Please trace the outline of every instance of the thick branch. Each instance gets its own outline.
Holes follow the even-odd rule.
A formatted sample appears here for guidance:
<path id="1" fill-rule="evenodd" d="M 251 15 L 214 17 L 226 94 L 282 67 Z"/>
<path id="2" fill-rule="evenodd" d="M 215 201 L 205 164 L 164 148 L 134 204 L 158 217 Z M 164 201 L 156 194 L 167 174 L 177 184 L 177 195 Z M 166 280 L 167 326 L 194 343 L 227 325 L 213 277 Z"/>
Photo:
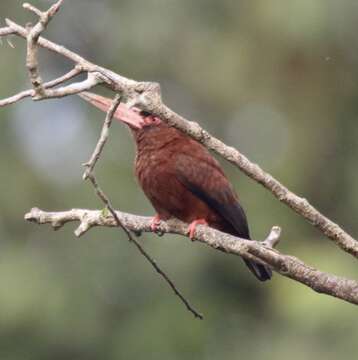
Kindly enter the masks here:
<path id="1" fill-rule="evenodd" d="M 63 0 L 59 0 L 48 11 L 43 12 L 28 4 L 23 6 L 40 17 L 39 22 L 32 28 L 25 28 L 7 19 L 7 27 L 0 29 L 0 36 L 15 34 L 27 39 L 27 67 L 34 90 L 24 92 L 0 102 L 0 106 L 15 102 L 29 95 L 35 100 L 72 95 L 88 89 L 100 83 L 104 84 L 124 96 L 129 106 L 135 106 L 160 117 L 164 121 L 188 134 L 238 167 L 246 174 L 272 192 L 275 196 L 309 221 L 340 246 L 346 252 L 358 257 L 358 242 L 332 221 L 324 216 L 304 199 L 291 192 L 269 174 L 264 172 L 259 166 L 251 162 L 237 150 L 224 144 L 204 130 L 196 123 L 188 121 L 171 110 L 162 103 L 159 85 L 155 83 L 137 82 L 119 75 L 109 70 L 91 63 L 75 53 L 40 36 L 61 5 Z M 236 238 L 209 228 L 198 227 L 197 239 L 217 249 L 249 259 L 269 265 L 284 276 L 289 277 L 310 287 L 316 291 L 340 298 L 358 305 L 358 282 L 322 272 L 311 267 L 294 257 L 282 254 L 273 249 L 279 240 L 280 228 L 273 228 L 267 239 L 262 243 Z M 92 181 L 97 193 L 107 205 L 113 217 L 104 217 L 103 213 L 86 210 L 76 210 L 60 213 L 46 213 L 34 208 L 25 218 L 40 223 L 49 222 L 56 228 L 61 227 L 65 222 L 77 220 L 81 223 L 75 234 L 80 235 L 93 226 L 101 225 L 123 227 L 129 238 L 133 239 L 128 229 L 138 232 L 151 230 L 149 219 L 136 217 L 132 215 L 115 212 L 108 199 L 98 186 L 92 170 L 103 148 L 104 140 L 103 145 L 100 141 L 85 175 Z M 74 76 L 65 76 L 43 85 L 38 68 L 37 50 L 40 45 L 75 62 L 77 68 L 88 73 L 88 80 L 54 89 L 49 88 L 61 84 Z M 158 229 L 162 232 L 170 232 L 186 235 L 187 225 L 174 220 L 163 224 Z M 172 288 L 194 314 L 200 316 L 181 295 L 171 283 Z M 109 127 L 112 110 L 108 113 L 104 129 Z M 149 257 L 149 261 L 157 269 L 156 263 Z M 101 140 L 105 139 L 105 133 L 102 133 Z M 159 270 L 161 276 L 167 276 Z"/>
<path id="2" fill-rule="evenodd" d="M 39 16 L 39 22 L 27 33 L 27 65 L 29 72 L 30 79 L 33 85 L 33 100 L 40 100 L 49 98 L 66 96 L 84 91 L 86 88 L 94 86 L 102 82 L 103 77 L 97 72 L 88 72 L 88 79 L 80 83 L 76 83 L 54 90 L 48 90 L 42 83 L 38 67 L 37 50 L 40 33 L 44 31 L 49 21 L 59 9 L 63 1 L 60 0 L 47 11 L 42 12 L 28 3 L 24 4 L 25 8 L 30 10 Z M 111 106 L 108 111 L 102 129 L 100 137 L 93 153 L 88 163 L 85 164 L 86 168 L 83 178 L 89 179 L 93 186 L 97 195 L 103 202 L 113 217 L 118 228 L 122 228 L 131 243 L 133 243 L 140 252 L 149 262 L 158 273 L 165 280 L 187 308 L 197 318 L 202 319 L 203 317 L 180 292 L 174 283 L 164 271 L 160 268 L 156 262 L 126 228 L 121 222 L 111 204 L 109 199 L 99 186 L 94 173 L 94 168 L 102 152 L 109 135 L 109 129 L 112 122 L 112 118 L 120 102 L 121 96 L 117 94 Z M 58 84 L 67 80 L 62 77 L 59 82 L 59 79 L 52 81 L 50 85 Z M 75 68 L 83 69 L 84 64 L 77 64 Z M 16 98 L 21 98 L 25 94 L 19 94 Z"/>
<path id="3" fill-rule="evenodd" d="M 353 280 L 348 279 L 323 272 L 303 263 L 303 262 L 295 257 L 283 254 L 259 242 L 241 239 L 204 226 L 199 225 L 196 230 L 195 239 L 216 249 L 232 254 L 241 256 L 248 259 L 266 263 L 283 276 L 288 277 L 305 285 L 317 292 L 333 296 L 354 304 L 358 304 L 358 282 Z M 25 219 L 39 224 L 50 224 L 54 229 L 58 229 L 68 222 L 80 221 L 80 225 L 75 232 L 75 236 L 80 236 L 93 227 L 98 226 L 107 226 L 112 227 L 117 226 L 116 222 L 112 216 L 105 216 L 103 212 L 96 210 L 73 209 L 68 211 L 60 212 L 46 212 L 35 208 L 25 215 Z M 117 211 L 116 215 L 125 228 L 136 233 L 147 232 L 151 232 L 151 218 L 133 215 Z M 176 219 L 173 219 L 166 222 L 161 221 L 158 227 L 159 231 L 165 233 L 172 233 L 186 236 L 188 225 Z M 276 238 L 278 229 L 275 226 L 267 238 Z"/>
<path id="4" fill-rule="evenodd" d="M 188 121 L 164 105 L 161 100 L 159 85 L 149 83 L 137 82 L 119 75 L 109 70 L 91 63 L 77 54 L 59 45 L 40 37 L 37 41 L 38 45 L 63 56 L 81 65 L 84 71 L 93 72 L 97 72 L 102 75 L 102 79 L 113 91 L 122 92 L 130 100 L 130 104 L 137 106 L 160 117 L 171 125 L 176 127 L 194 138 L 239 168 L 247 175 L 262 185 L 267 189 L 272 192 L 275 197 L 287 205 L 315 226 L 324 234 L 338 245 L 343 250 L 358 258 L 358 242 L 338 225 L 323 215 L 305 199 L 296 195 L 290 191 L 272 176 L 264 171 L 257 165 L 249 161 L 246 157 L 233 147 L 228 146 L 201 128 L 197 123 Z M 28 30 L 7 19 L 7 27 L 0 30 L 0 35 L 11 31 L 24 38 L 29 34 Z"/>

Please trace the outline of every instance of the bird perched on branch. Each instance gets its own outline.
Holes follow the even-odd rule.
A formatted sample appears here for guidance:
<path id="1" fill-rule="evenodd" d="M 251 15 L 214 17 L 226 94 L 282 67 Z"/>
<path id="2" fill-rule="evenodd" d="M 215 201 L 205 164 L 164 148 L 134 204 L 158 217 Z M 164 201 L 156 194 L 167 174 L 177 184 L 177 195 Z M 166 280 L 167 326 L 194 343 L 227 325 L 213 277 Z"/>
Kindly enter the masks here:
<path id="1" fill-rule="evenodd" d="M 249 229 L 245 213 L 232 186 L 225 175 L 220 165 L 203 145 L 177 129 L 169 126 L 158 117 L 142 112 L 135 108 L 130 108 L 120 103 L 113 117 L 129 125 L 135 141 L 137 150 L 135 164 L 135 173 L 143 190 L 158 214 L 152 220 L 152 230 L 155 231 L 160 221 L 175 217 L 189 224 L 188 232 L 190 239 L 194 238 L 196 225 L 204 224 L 226 233 L 246 239 L 250 239 Z M 88 92 L 78 94 L 85 100 L 106 113 L 110 107 L 113 100 Z M 244 259 L 246 264 L 254 275 L 261 281 L 271 279 L 272 271 L 266 266 Z"/>

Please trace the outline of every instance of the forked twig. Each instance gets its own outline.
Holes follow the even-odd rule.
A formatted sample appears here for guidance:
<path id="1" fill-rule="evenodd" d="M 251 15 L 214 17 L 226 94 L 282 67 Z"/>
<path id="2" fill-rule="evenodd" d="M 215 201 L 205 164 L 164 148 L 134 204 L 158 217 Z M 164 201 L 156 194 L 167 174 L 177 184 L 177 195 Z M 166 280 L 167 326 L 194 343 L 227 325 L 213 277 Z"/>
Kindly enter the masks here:
<path id="1" fill-rule="evenodd" d="M 29 30 L 27 37 L 27 50 L 26 65 L 28 69 L 30 78 L 35 94 L 33 99 L 40 99 L 46 96 L 46 90 L 42 82 L 38 67 L 38 59 L 37 55 L 38 49 L 38 40 L 41 34 L 46 28 L 48 24 L 53 17 L 58 11 L 62 4 L 63 0 L 59 0 L 58 2 L 51 6 L 49 10 L 44 13 L 28 3 L 24 3 L 23 6 L 26 9 L 35 13 L 39 18 L 39 20 L 35 26 Z"/>
<path id="2" fill-rule="evenodd" d="M 297 195 L 291 191 L 271 175 L 252 162 L 244 155 L 236 149 L 227 145 L 213 136 L 197 124 L 182 117 L 163 104 L 160 94 L 160 86 L 154 83 L 138 82 L 120 75 L 110 70 L 92 63 L 70 50 L 40 36 L 38 40 L 38 45 L 53 52 L 61 55 L 82 66 L 85 72 L 97 72 L 104 83 L 114 91 L 122 93 L 131 99 L 131 103 L 148 112 L 152 113 L 192 137 L 230 162 L 253 180 L 262 185 L 280 201 L 284 203 L 320 230 L 323 234 L 334 242 L 344 251 L 358 258 L 358 241 L 339 226 L 320 212 L 305 199 Z M 6 18 L 7 27 L 0 29 L 0 36 L 3 31 L 6 35 L 10 30 L 15 34 L 26 39 L 29 33 L 27 29 Z"/>
<path id="3" fill-rule="evenodd" d="M 252 162 L 236 149 L 227 145 L 207 132 L 196 123 L 188 121 L 170 109 L 162 102 L 159 85 L 155 83 L 138 82 L 124 77 L 110 70 L 92 63 L 70 50 L 40 36 L 51 19 L 59 9 L 63 1 L 57 1 L 48 11 L 43 12 L 31 5 L 24 3 L 24 7 L 39 16 L 39 21 L 33 28 L 25 28 L 6 18 L 6 27 L 0 29 L 0 37 L 14 34 L 27 39 L 27 66 L 33 89 L 16 95 L 0 102 L 0 107 L 15 102 L 29 95 L 35 100 L 72 95 L 91 88 L 98 84 L 102 84 L 123 95 L 131 104 L 153 114 L 192 137 L 230 162 L 268 190 L 280 201 L 284 203 L 315 226 L 326 236 L 332 240 L 344 251 L 358 258 L 358 241 L 346 232 L 337 224 L 322 214 L 305 199 L 293 193 L 271 175 Z M 282 254 L 273 248 L 279 242 L 280 228 L 273 228 L 266 240 L 262 243 L 236 238 L 198 225 L 197 235 L 202 242 L 224 251 L 268 264 L 281 274 L 304 284 L 319 292 L 325 293 L 358 305 L 358 282 L 352 280 L 325 273 L 311 267 L 294 257 Z M 123 227 L 129 237 L 138 247 L 139 243 L 135 241 L 128 230 L 127 220 L 120 222 L 121 218 L 114 210 L 108 198 L 99 187 L 92 171 L 103 149 L 106 139 L 101 135 L 100 140 L 87 166 L 85 174 L 91 181 L 101 199 L 106 205 L 115 220 L 105 219 L 96 213 L 92 214 L 91 223 L 88 218 L 90 211 L 77 209 L 70 212 L 56 213 L 32 212 L 26 215 L 27 219 L 41 223 L 50 222 L 53 226 L 58 228 L 68 221 L 79 220 L 81 223 L 75 234 L 80 235 L 93 226 L 101 225 Z M 49 89 L 75 76 L 76 71 L 43 85 L 38 66 L 37 53 L 39 46 L 61 55 L 74 62 L 83 71 L 88 73 L 87 80 L 54 89 Z M 143 254 L 163 277 L 195 316 L 202 318 L 177 290 L 174 285 L 158 267 L 153 259 Z M 147 222 L 135 227 L 139 231 L 150 231 Z M 107 113 L 107 128 L 111 122 L 111 114 Z M 163 223 L 161 225 L 169 232 L 175 230 L 166 228 L 167 224 Z M 102 134 L 106 134 L 106 129 L 102 129 Z M 112 110 L 116 111 L 114 102 Z"/>
<path id="4" fill-rule="evenodd" d="M 78 65 L 71 70 L 67 73 L 60 77 L 50 81 L 44 84 L 43 85 L 45 89 L 50 89 L 71 79 L 83 72 L 83 69 Z M 27 97 L 31 97 L 35 96 L 35 92 L 33 89 L 29 89 L 21 92 L 15 95 L 5 99 L 1 100 L 0 101 L 0 107 L 2 107 L 15 103 L 20 100 Z"/>

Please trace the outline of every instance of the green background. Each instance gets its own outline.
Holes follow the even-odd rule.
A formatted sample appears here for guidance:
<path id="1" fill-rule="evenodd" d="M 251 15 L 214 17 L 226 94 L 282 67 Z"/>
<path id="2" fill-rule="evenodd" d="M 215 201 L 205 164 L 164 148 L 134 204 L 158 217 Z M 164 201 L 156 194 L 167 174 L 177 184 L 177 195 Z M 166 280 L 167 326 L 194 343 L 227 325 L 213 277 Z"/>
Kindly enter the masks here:
<path id="1" fill-rule="evenodd" d="M 114 229 L 95 228 L 79 240 L 74 237 L 74 223 L 54 233 L 49 227 L 25 223 L 22 216 L 33 206 L 48 210 L 63 210 L 75 207 L 102 208 L 90 185 L 81 181 L 83 163 L 94 147 L 104 116 L 76 97 L 37 103 L 27 100 L 0 110 L 0 360 L 85 359 L 286 359 L 348 359 L 357 357 L 358 311 L 353 305 L 322 295 L 278 275 L 270 282 L 261 284 L 250 274 L 239 259 L 175 236 L 158 237 L 145 235 L 139 239 L 196 307 L 205 314 L 205 321 L 195 320 L 124 236 Z M 358 102 L 358 2 L 346 0 L 282 0 L 210 1 L 149 0 L 93 1 L 67 1 L 46 32 L 47 37 L 76 51 L 90 60 L 131 78 L 161 82 L 164 101 L 178 113 L 197 121 L 214 135 L 238 149 L 354 235 L 358 233 L 358 128 L 357 124 Z M 357 279 L 357 262 L 349 255 L 344 253 L 309 224 L 232 166 L 221 160 L 247 212 L 253 237 L 262 240 L 273 224 L 282 225 L 283 233 L 280 250 L 298 257 L 322 270 Z M 116 207 L 129 212 L 149 215 L 154 213 L 135 181 L 132 168 L 134 151 L 132 140 L 124 126 L 115 124 L 97 172 L 98 179 Z M 12 37 L 13 50 L 4 38 L 0 51 L 0 98 L 30 87 L 25 68 L 25 41 Z M 44 79 L 50 79 L 70 69 L 71 63 L 41 50 L 40 62 Z M 0 5 L 1 25 L 5 17 L 24 23 L 36 20 L 23 10 L 21 1 L 1 0 Z M 44 10 L 52 1 L 33 1 Z"/>

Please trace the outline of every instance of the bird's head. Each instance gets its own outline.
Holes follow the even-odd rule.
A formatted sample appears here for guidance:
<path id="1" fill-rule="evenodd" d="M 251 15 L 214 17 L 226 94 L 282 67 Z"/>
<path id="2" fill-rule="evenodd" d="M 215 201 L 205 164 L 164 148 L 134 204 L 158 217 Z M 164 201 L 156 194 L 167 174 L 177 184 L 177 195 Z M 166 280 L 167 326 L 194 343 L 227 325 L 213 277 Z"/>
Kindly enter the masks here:
<path id="1" fill-rule="evenodd" d="M 121 103 L 117 108 L 113 116 L 116 119 L 128 125 L 133 132 L 135 133 L 143 129 L 160 125 L 162 122 L 159 118 L 150 114 L 144 112 L 136 108 L 130 108 L 125 105 Z M 113 100 L 90 92 L 83 92 L 78 94 L 82 98 L 99 109 L 105 112 L 108 112 Z"/>

